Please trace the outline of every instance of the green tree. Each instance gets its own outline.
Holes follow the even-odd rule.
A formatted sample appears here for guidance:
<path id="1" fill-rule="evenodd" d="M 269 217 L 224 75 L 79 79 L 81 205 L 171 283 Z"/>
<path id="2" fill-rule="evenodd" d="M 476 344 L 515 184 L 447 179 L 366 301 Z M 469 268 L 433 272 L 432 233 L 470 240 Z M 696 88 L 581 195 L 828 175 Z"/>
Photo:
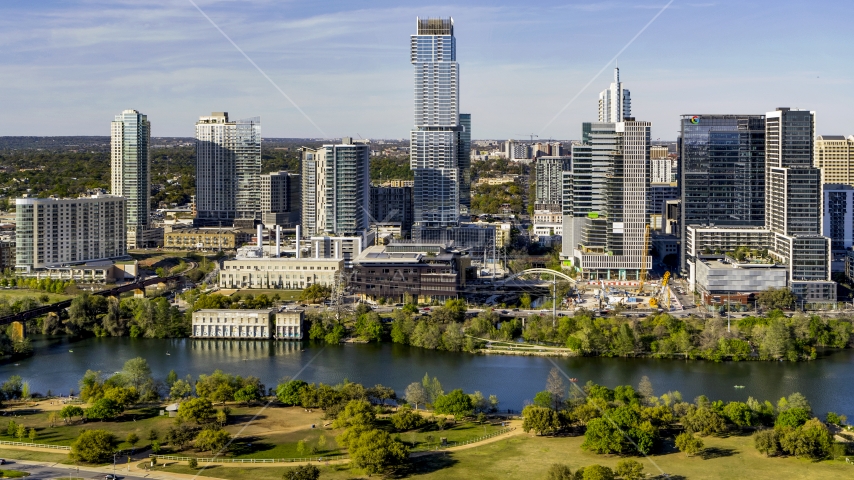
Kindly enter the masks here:
<path id="1" fill-rule="evenodd" d="M 229 433 L 221 429 L 206 428 L 201 431 L 196 438 L 194 444 L 195 448 L 200 451 L 209 451 L 213 452 L 223 450 L 232 438 Z"/>
<path id="2" fill-rule="evenodd" d="M 596 464 L 580 469 L 582 480 L 615 480 L 614 472 L 610 468 Z M 578 478 L 578 470 L 576 473 L 576 478 Z"/>
<path id="3" fill-rule="evenodd" d="M 85 416 L 87 419 L 98 420 L 102 421 L 118 417 L 122 412 L 122 407 L 114 400 L 106 398 L 103 398 L 93 403 L 91 407 L 85 409 Z"/>
<path id="4" fill-rule="evenodd" d="M 388 472 L 402 465 L 407 461 L 409 454 L 408 448 L 401 442 L 392 438 L 386 431 L 373 429 L 362 432 L 351 441 L 348 450 L 352 463 L 355 467 L 363 469 L 370 475 Z"/>
<path id="5" fill-rule="evenodd" d="M 173 399 L 179 400 L 188 397 L 192 392 L 192 385 L 188 382 L 184 380 L 180 379 L 174 382 L 170 388 L 169 397 Z"/>
<path id="6" fill-rule="evenodd" d="M 723 408 L 723 413 L 728 421 L 737 426 L 742 428 L 756 426 L 758 423 L 758 414 L 751 409 L 746 403 L 740 402 L 730 402 Z"/>
<path id="7" fill-rule="evenodd" d="M 775 424 L 776 427 L 799 427 L 811 419 L 811 413 L 807 410 L 803 408 L 790 408 L 780 413 L 777 418 Z"/>
<path id="8" fill-rule="evenodd" d="M 260 400 L 261 396 L 256 385 L 246 385 L 234 393 L 234 400 L 242 404 L 250 404 Z"/>
<path id="9" fill-rule="evenodd" d="M 302 291 L 299 298 L 300 301 L 314 303 L 319 303 L 329 298 L 331 294 L 331 289 L 324 285 L 318 283 L 314 283 Z"/>
<path id="10" fill-rule="evenodd" d="M 122 376 L 126 379 L 130 386 L 134 387 L 138 391 L 142 391 L 145 385 L 152 381 L 151 369 L 146 360 L 140 356 L 132 359 L 127 360 L 124 365 L 122 371 Z"/>
<path id="11" fill-rule="evenodd" d="M 304 387 L 308 385 L 305 381 L 299 380 L 289 380 L 289 381 L 279 384 L 276 390 L 276 396 L 281 403 L 287 406 L 292 406 L 300 404 L 300 392 Z"/>
<path id="12" fill-rule="evenodd" d="M 609 421 L 603 418 L 594 418 L 588 422 L 584 437 L 585 438 L 581 448 L 602 454 L 613 453 L 622 453 L 623 447 L 623 437 L 619 430 Z"/>
<path id="13" fill-rule="evenodd" d="M 60 410 L 59 415 L 67 425 L 75 417 L 79 417 L 81 420 L 84 416 L 84 411 L 81 407 L 74 405 L 66 405 Z"/>
<path id="14" fill-rule="evenodd" d="M 705 435 L 718 434 L 726 431 L 726 424 L 723 418 L 718 413 L 707 407 L 703 406 L 698 408 L 692 408 L 682 419 L 682 423 L 689 432 L 696 432 Z"/>
<path id="15" fill-rule="evenodd" d="M 455 422 L 460 418 L 468 416 L 472 414 L 474 409 L 471 398 L 460 389 L 456 389 L 445 395 L 440 395 L 433 404 L 434 410 L 437 414 L 453 415 Z"/>
<path id="16" fill-rule="evenodd" d="M 765 454 L 767 457 L 774 456 L 780 453 L 781 449 L 779 438 L 779 432 L 774 429 L 764 429 L 756 432 L 753 436 L 755 448 L 761 453 Z"/>
<path id="17" fill-rule="evenodd" d="M 780 438 L 780 444 L 783 450 L 792 455 L 811 458 L 816 460 L 826 458 L 830 455 L 833 442 L 833 437 L 827 428 L 820 420 L 813 418 L 801 426 L 796 428 L 787 427 L 783 429 L 783 432 Z"/>
<path id="18" fill-rule="evenodd" d="M 677 448 L 688 456 L 701 452 L 705 446 L 701 439 L 696 437 L 690 433 L 686 432 L 677 436 L 675 440 L 675 444 Z"/>
<path id="19" fill-rule="evenodd" d="M 129 433 L 126 439 L 126 443 L 127 443 L 133 447 L 134 446 L 138 443 L 140 439 L 138 435 L 136 433 L 132 432 L 130 433 Z"/>
<path id="20" fill-rule="evenodd" d="M 19 442 L 23 441 L 23 439 L 27 434 L 27 429 L 24 425 L 20 424 L 18 424 L 16 431 L 16 438 L 17 436 Z"/>
<path id="21" fill-rule="evenodd" d="M 796 296 L 787 288 L 783 287 L 781 288 L 770 288 L 760 293 L 757 297 L 757 303 L 767 309 L 780 309 L 793 308 L 796 301 Z"/>
<path id="22" fill-rule="evenodd" d="M 540 435 L 552 433 L 558 430 L 560 426 L 560 422 L 557 413 L 549 407 L 544 407 L 533 405 L 529 405 L 524 408 L 522 413 L 523 417 L 523 430 L 527 433 L 533 430 L 536 435 Z"/>
<path id="23" fill-rule="evenodd" d="M 37 433 L 35 429 L 36 428 L 30 428 L 27 435 L 31 443 L 35 441 L 37 437 Z"/>
<path id="24" fill-rule="evenodd" d="M 632 459 L 626 459 L 618 461 L 615 471 L 616 475 L 624 480 L 642 480 L 646 475 L 643 473 L 644 467 L 640 462 Z"/>
<path id="25" fill-rule="evenodd" d="M 564 464 L 557 463 L 553 463 L 549 468 L 546 475 L 546 480 L 574 480 L 575 477 L 573 476 L 569 467 Z"/>
<path id="26" fill-rule="evenodd" d="M 177 418 L 181 420 L 194 422 L 198 424 L 208 423 L 215 414 L 211 401 L 201 397 L 199 398 L 193 398 L 181 403 L 178 408 L 177 414 Z"/>
<path id="27" fill-rule="evenodd" d="M 158 432 L 154 429 L 151 429 L 147 435 L 147 439 L 152 442 L 158 440 L 159 436 Z"/>
<path id="28" fill-rule="evenodd" d="M 413 411 L 411 407 L 407 404 L 402 405 L 396 413 L 390 416 L 390 420 L 397 431 L 407 431 L 422 427 L 427 423 L 427 420 L 421 415 Z"/>
<path id="29" fill-rule="evenodd" d="M 113 434 L 105 430 L 83 430 L 72 444 L 70 454 L 71 459 L 91 463 L 104 463 L 110 460 L 117 442 Z"/>
<path id="30" fill-rule="evenodd" d="M 192 457 L 188 459 L 188 468 L 193 469 L 197 469 L 198 467 L 198 461 L 196 458 Z"/>
<path id="31" fill-rule="evenodd" d="M 315 465 L 307 465 L 286 469 L 283 475 L 283 480 L 318 480 L 320 477 L 320 471 Z"/>

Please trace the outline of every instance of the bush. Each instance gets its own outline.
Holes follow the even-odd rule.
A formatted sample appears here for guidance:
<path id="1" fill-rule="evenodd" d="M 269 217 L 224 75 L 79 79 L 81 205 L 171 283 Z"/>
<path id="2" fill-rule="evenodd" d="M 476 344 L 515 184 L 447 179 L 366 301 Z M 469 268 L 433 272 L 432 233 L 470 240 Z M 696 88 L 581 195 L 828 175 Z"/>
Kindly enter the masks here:
<path id="1" fill-rule="evenodd" d="M 643 471 L 644 467 L 640 462 L 630 459 L 620 460 L 617 464 L 615 471 L 616 475 L 620 477 L 624 480 L 639 480 L 645 477 Z"/>
<path id="2" fill-rule="evenodd" d="M 675 440 L 675 444 L 677 448 L 688 456 L 698 453 L 704 448 L 704 444 L 702 440 L 696 437 L 691 433 L 686 432 L 677 436 Z"/>
<path id="3" fill-rule="evenodd" d="M 780 413 L 777 418 L 775 424 L 776 427 L 790 427 L 794 428 L 799 427 L 807 422 L 811 417 L 811 413 L 807 410 L 803 408 L 791 408 Z"/>
<path id="4" fill-rule="evenodd" d="M 549 468 L 546 476 L 546 480 L 574 480 L 575 477 L 573 476 L 569 467 L 563 464 L 557 463 L 553 463 Z"/>
<path id="5" fill-rule="evenodd" d="M 198 467 L 198 462 L 196 458 L 190 458 L 188 461 L 188 467 L 192 469 L 197 469 Z"/>
<path id="6" fill-rule="evenodd" d="M 391 421 L 396 430 L 401 431 L 406 431 L 419 428 L 425 425 L 427 421 L 423 416 L 413 411 L 411 407 L 407 404 L 404 404 L 399 410 L 398 412 L 390 416 Z"/>
<path id="7" fill-rule="evenodd" d="M 781 449 L 779 439 L 779 434 L 777 430 L 771 429 L 764 429 L 756 432 L 753 436 L 755 448 L 761 453 L 765 454 L 767 458 L 779 454 Z"/>
<path id="8" fill-rule="evenodd" d="M 69 456 L 73 459 L 89 463 L 102 463 L 106 462 L 112 458 L 114 448 L 117 442 L 115 436 L 111 433 L 105 430 L 84 430 L 72 444 Z"/>
<path id="9" fill-rule="evenodd" d="M 585 480 L 614 480 L 615 478 L 614 472 L 610 468 L 595 464 L 579 469 L 576 473 L 576 479 Z"/>
<path id="10" fill-rule="evenodd" d="M 304 466 L 300 466 L 292 469 L 287 469 L 283 475 L 283 480 L 318 480 L 320 476 L 320 471 L 315 465 L 308 465 Z"/>

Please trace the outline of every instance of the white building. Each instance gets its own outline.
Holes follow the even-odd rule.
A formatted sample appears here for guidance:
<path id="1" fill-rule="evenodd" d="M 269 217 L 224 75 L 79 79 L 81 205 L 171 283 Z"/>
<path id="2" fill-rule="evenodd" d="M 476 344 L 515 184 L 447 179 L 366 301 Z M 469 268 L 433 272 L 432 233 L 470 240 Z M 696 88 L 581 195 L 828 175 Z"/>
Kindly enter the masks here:
<path id="1" fill-rule="evenodd" d="M 196 139 L 196 224 L 203 226 L 229 226 L 233 224 L 242 227 L 253 227 L 256 219 L 260 219 L 260 194 L 261 146 L 260 117 L 229 122 L 228 112 L 214 112 L 209 116 L 201 116 L 195 127 Z"/>
<path id="2" fill-rule="evenodd" d="M 22 198 L 16 200 L 16 270 L 21 273 L 29 273 L 36 269 L 43 269 L 48 267 L 84 263 L 97 260 L 126 258 L 126 198 L 110 195 L 97 195 L 72 199 L 40 198 Z"/>
<path id="3" fill-rule="evenodd" d="M 245 339 L 255 339 L 259 340 L 271 338 L 273 313 L 273 309 L 205 309 L 192 312 L 192 338 L 222 338 Z"/>
<path id="4" fill-rule="evenodd" d="M 146 116 L 135 110 L 124 110 L 111 124 L 111 194 L 126 198 L 127 248 L 147 247 L 145 232 L 150 229 L 150 124 Z"/>
<path id="5" fill-rule="evenodd" d="M 289 308 L 286 307 L 275 313 L 273 335 L 276 340 L 303 340 L 304 332 L 303 326 L 304 322 L 304 310 Z"/>
<path id="6" fill-rule="evenodd" d="M 619 68 L 615 68 L 614 75 L 614 81 L 608 89 L 602 91 L 599 96 L 599 107 L 598 122 L 611 123 L 621 122 L 626 118 L 631 116 L 631 106 L 630 91 L 624 88 L 619 77 Z"/>
<path id="7" fill-rule="evenodd" d="M 256 288 L 265 289 L 303 289 L 313 284 L 318 284 L 333 287 L 344 268 L 344 258 L 273 258 L 263 257 L 261 258 L 241 258 L 223 261 L 220 273 L 219 287 L 230 289 L 239 288 L 250 289 Z"/>

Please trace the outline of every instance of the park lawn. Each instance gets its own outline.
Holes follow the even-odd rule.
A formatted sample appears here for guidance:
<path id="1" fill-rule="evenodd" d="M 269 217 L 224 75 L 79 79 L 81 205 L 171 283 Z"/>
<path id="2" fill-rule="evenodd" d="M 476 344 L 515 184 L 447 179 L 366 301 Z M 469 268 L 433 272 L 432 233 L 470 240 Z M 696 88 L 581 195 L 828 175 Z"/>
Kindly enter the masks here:
<path id="1" fill-rule="evenodd" d="M 4 448 L 0 448 L 0 457 L 7 460 L 11 459 L 31 461 L 46 462 L 69 464 L 73 464 L 74 462 L 70 460 L 67 453 L 63 453 L 45 452 L 21 449 Z"/>
<path id="2" fill-rule="evenodd" d="M 0 475 L 4 478 L 18 478 L 30 476 L 31 473 L 18 470 L 6 469 L 0 469 Z"/>
<path id="3" fill-rule="evenodd" d="M 159 416 L 160 407 L 143 407 L 145 408 L 130 409 L 114 421 L 88 421 L 84 423 L 76 419 L 72 424 L 66 425 L 60 419 L 55 427 L 49 427 L 48 416 L 50 412 L 26 413 L 18 412 L 16 417 L 12 420 L 27 427 L 36 429 L 37 437 L 33 443 L 41 443 L 59 445 L 71 445 L 83 430 L 103 429 L 112 433 L 123 443 L 119 448 L 130 448 L 123 441 L 132 431 L 141 439 L 137 446 L 146 445 L 149 432 L 153 429 L 157 431 L 162 439 L 169 427 L 174 424 L 174 419 L 164 416 Z M 18 438 L 8 437 L 4 423 L 0 428 L 0 439 L 17 442 Z M 85 409 L 88 405 L 79 405 Z"/>
<path id="4" fill-rule="evenodd" d="M 400 439 L 416 449 L 423 449 L 438 446 L 442 438 L 446 438 L 448 443 L 459 442 L 464 442 L 480 438 L 503 429 L 500 425 L 493 425 L 489 423 L 481 424 L 473 422 L 461 422 L 454 425 L 451 424 L 443 430 L 439 430 L 432 425 L 428 425 L 428 428 L 403 432 L 399 433 Z M 389 422 L 381 422 L 380 427 L 385 429 L 394 435 L 398 435 Z"/>
<path id="5" fill-rule="evenodd" d="M 271 298 L 274 294 L 278 294 L 281 301 L 298 301 L 299 297 L 303 290 L 266 289 L 240 289 L 235 293 L 244 294 L 251 294 L 257 297 L 259 295 L 264 294 Z"/>
<path id="6" fill-rule="evenodd" d="M 579 467 L 598 464 L 614 468 L 621 457 L 595 454 L 580 449 L 584 437 L 547 437 L 518 436 L 465 450 L 438 455 L 425 455 L 414 459 L 405 477 L 423 479 L 543 479 L 550 464 L 559 462 L 568 465 L 573 471 Z M 838 461 L 813 462 L 795 458 L 766 458 L 754 450 L 751 436 L 721 438 L 705 437 L 706 456 L 687 457 L 677 452 L 656 455 L 650 458 L 665 472 L 683 479 L 741 479 L 762 480 L 836 478 L 850 478 L 854 472 L 854 466 Z M 201 475 L 232 480 L 251 478 L 255 480 L 279 480 L 282 473 L 282 467 L 226 467 L 214 466 L 203 471 Z M 319 465 L 324 480 L 341 480 L 368 477 L 361 472 L 344 465 Z M 641 457 L 631 457 L 643 463 L 645 473 L 661 473 L 650 461 Z M 172 465 L 162 470 L 178 473 L 198 473 L 184 465 Z"/>
<path id="7" fill-rule="evenodd" d="M 42 295 L 46 295 L 50 298 L 48 302 L 41 302 L 44 303 L 54 303 L 76 297 L 72 295 L 50 293 L 40 290 L 35 290 L 23 288 L 2 288 L 0 291 L 0 301 L 5 300 L 11 304 L 26 297 L 29 297 L 40 301 L 39 299 Z"/>
<path id="8" fill-rule="evenodd" d="M 346 452 L 339 447 L 335 439 L 343 430 L 328 430 L 318 428 L 284 433 L 250 437 L 241 437 L 234 441 L 229 448 L 228 457 L 246 459 L 279 459 L 342 454 Z M 300 440 L 304 440 L 308 449 L 315 447 L 317 453 L 310 453 L 310 449 L 301 455 L 297 450 L 297 444 Z M 324 448 L 318 447 L 318 440 L 322 433 L 325 437 L 326 443 Z"/>

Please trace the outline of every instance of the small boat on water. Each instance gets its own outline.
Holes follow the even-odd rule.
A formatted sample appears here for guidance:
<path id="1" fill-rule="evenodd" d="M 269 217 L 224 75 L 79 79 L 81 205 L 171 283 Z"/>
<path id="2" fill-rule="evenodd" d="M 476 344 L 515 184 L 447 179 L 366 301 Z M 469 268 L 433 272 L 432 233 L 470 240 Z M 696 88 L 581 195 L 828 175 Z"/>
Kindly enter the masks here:
<path id="1" fill-rule="evenodd" d="M 73 350 L 69 349 L 69 353 L 73 353 Z"/>
<path id="2" fill-rule="evenodd" d="M 742 389 L 746 387 L 742 385 L 735 385 L 734 388 L 738 389 Z"/>
<path id="3" fill-rule="evenodd" d="M 171 356 L 171 353 L 167 352 L 166 353 L 167 356 Z"/>

